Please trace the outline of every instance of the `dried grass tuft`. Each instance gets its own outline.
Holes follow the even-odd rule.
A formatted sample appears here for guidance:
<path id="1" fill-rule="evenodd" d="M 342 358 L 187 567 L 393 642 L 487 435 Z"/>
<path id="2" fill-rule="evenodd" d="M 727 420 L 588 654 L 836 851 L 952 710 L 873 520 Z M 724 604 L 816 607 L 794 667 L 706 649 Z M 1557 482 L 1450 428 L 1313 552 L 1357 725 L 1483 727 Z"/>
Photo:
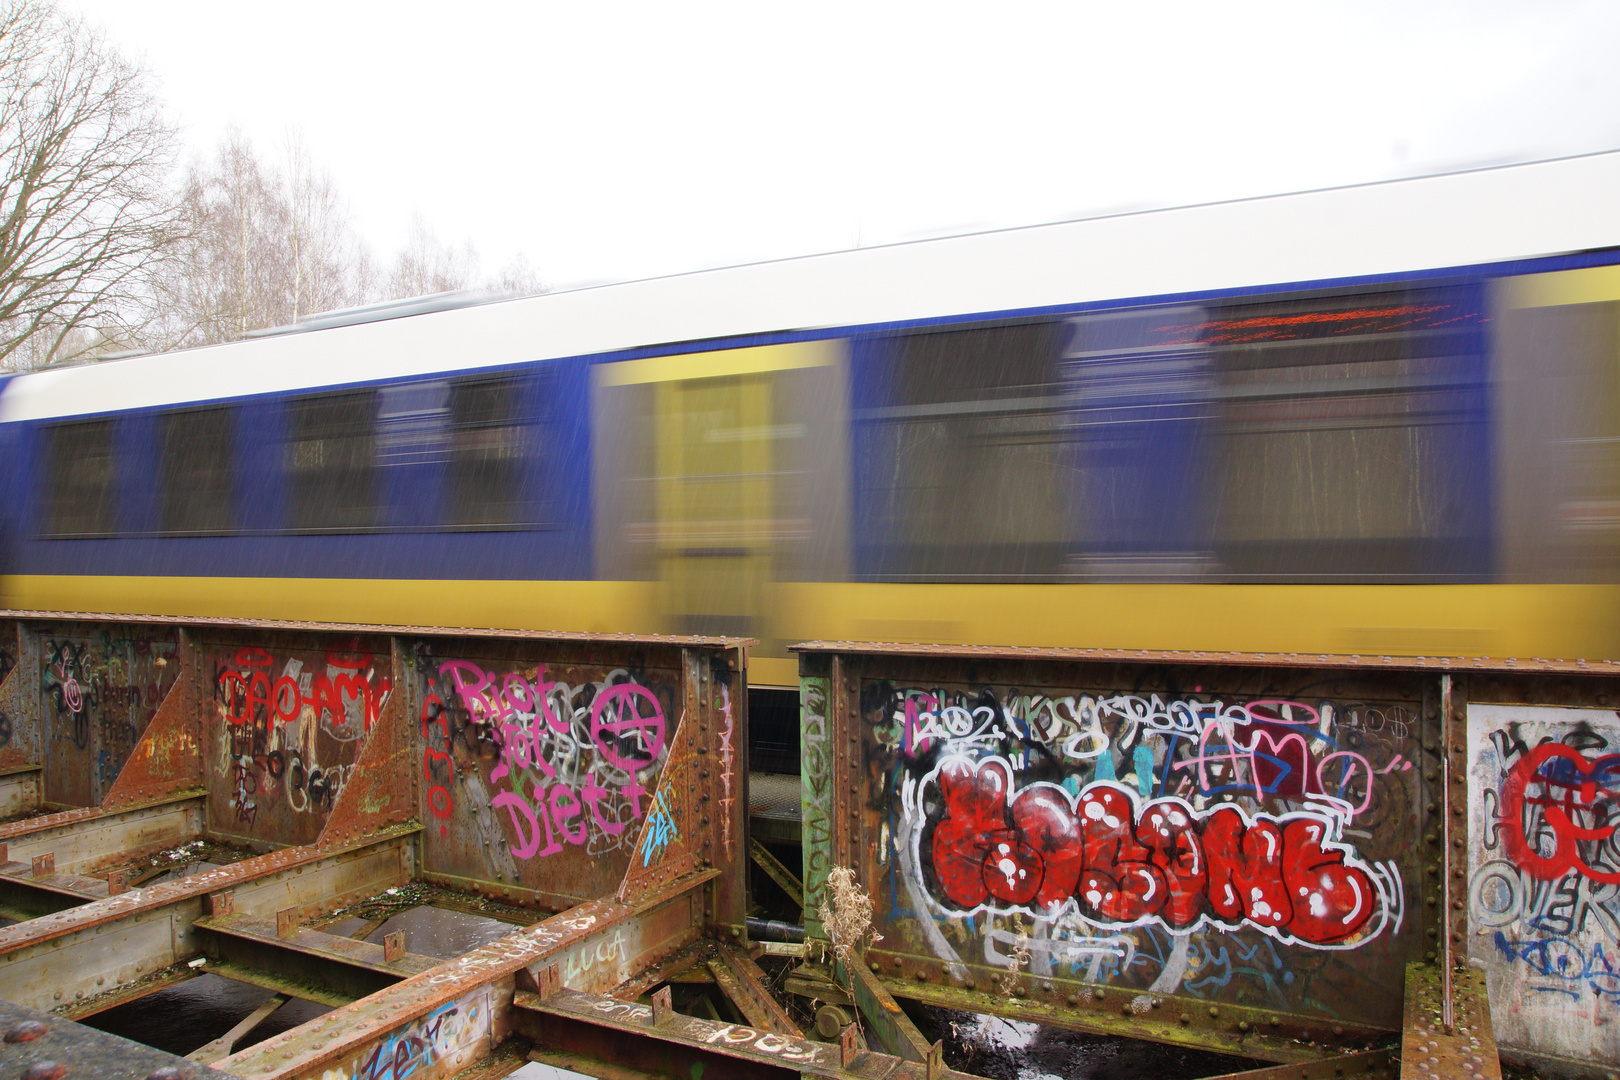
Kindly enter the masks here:
<path id="1" fill-rule="evenodd" d="M 1028 934 L 1021 925 L 1010 956 L 1011 964 L 1011 975 L 1002 983 L 1002 995 L 1012 997 L 1018 984 L 1021 971 L 1029 966 L 1031 959 Z"/>
<path id="2" fill-rule="evenodd" d="M 853 869 L 837 865 L 827 873 L 828 900 L 823 903 L 819 913 L 828 934 L 835 955 L 847 963 L 859 962 L 866 949 L 883 938 L 871 929 L 873 906 L 870 896 L 859 886 Z"/>

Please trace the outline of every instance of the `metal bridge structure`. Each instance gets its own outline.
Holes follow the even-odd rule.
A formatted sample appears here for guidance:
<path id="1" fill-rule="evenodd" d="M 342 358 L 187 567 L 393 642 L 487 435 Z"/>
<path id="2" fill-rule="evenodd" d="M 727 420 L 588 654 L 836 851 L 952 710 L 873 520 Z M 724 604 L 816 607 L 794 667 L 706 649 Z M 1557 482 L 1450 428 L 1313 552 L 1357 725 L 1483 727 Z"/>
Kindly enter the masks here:
<path id="1" fill-rule="evenodd" d="M 1620 1064 L 1605 901 L 1620 879 L 1607 818 L 1620 764 L 1620 666 L 1611 662 L 992 648 L 849 642 L 800 643 L 799 866 L 774 858 L 751 833 L 747 639 L 528 632 L 0 611 L 0 1001 L 0 1075 L 380 1080 L 503 1077 L 531 1060 L 600 1077 L 959 1076 L 915 1022 L 916 1004 L 1251 1058 L 1244 1078 L 1501 1077 L 1500 1053 L 1575 1076 Z M 77 1022 L 207 973 L 332 1007 L 312 1021 L 234 1051 L 259 1014 L 184 1060 L 88 1031 Z M 399 935 L 368 943 L 367 902 L 411 893 L 508 912 L 511 932 L 452 958 L 412 953 Z M 751 863 L 799 904 L 803 941 L 749 922 Z M 849 869 L 871 904 L 872 942 L 840 942 L 833 870 Z M 679 1012 L 670 988 L 699 980 L 725 998 L 724 1015 Z M 160 873 L 166 859 L 194 844 L 236 853 L 189 877 Z"/>

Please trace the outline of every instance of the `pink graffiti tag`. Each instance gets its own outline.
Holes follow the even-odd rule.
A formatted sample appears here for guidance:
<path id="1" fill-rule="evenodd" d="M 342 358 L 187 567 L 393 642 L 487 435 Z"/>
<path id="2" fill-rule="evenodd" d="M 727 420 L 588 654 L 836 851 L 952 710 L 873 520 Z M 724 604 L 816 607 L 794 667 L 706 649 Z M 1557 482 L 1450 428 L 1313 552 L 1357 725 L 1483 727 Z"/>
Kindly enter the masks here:
<path id="1" fill-rule="evenodd" d="M 590 706 L 589 731 L 598 762 L 627 775 L 607 785 L 590 773 L 579 779 L 563 777 L 551 757 L 558 744 L 571 747 L 576 736 L 570 719 L 553 707 L 552 696 L 559 684 L 548 679 L 546 666 L 540 665 L 533 681 L 514 671 L 499 677 L 469 660 L 448 660 L 439 665 L 472 722 L 498 734 L 499 760 L 489 775 L 492 783 L 506 782 L 510 789 L 494 793 L 490 806 L 507 811 L 515 839 L 510 850 L 516 858 L 546 857 L 588 842 L 592 826 L 609 837 L 624 834 L 626 821 L 611 809 L 614 795 L 627 802 L 631 821 L 641 818 L 646 791 L 635 774 L 656 762 L 665 748 L 666 726 L 661 704 L 653 691 L 635 683 L 613 683 L 598 690 Z M 451 729 L 437 694 L 425 696 L 422 719 L 424 742 L 436 723 L 448 748 Z M 450 791 L 442 785 L 432 784 L 427 798 L 430 811 L 444 820 L 453 809 Z M 453 770 L 452 755 L 426 746 L 423 767 L 431 783 L 435 767 Z"/>

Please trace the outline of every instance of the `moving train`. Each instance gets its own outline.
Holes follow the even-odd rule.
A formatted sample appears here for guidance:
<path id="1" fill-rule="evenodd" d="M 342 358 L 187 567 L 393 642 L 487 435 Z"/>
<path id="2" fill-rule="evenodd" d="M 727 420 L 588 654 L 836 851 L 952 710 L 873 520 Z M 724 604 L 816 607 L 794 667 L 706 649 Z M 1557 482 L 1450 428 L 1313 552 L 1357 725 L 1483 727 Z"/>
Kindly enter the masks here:
<path id="1" fill-rule="evenodd" d="M 796 686 L 793 641 L 831 639 L 1359 654 L 1620 658 L 1620 153 L 923 241 L 423 312 L 431 303 L 340 313 L 231 344 L 40 371 L 0 385 L 0 606 L 16 608 L 592 631 L 719 633 L 758 637 L 750 675 L 756 686 Z"/>

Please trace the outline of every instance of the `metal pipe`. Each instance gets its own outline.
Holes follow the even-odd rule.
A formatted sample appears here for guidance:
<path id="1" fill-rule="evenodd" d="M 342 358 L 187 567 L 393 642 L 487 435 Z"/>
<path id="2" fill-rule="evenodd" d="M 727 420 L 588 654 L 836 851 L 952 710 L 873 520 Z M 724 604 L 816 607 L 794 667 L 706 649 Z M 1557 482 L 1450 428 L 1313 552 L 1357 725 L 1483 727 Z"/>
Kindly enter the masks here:
<path id="1" fill-rule="evenodd" d="M 805 930 L 803 926 L 776 920 L 766 920 L 749 917 L 746 921 L 748 935 L 751 940 L 802 943 L 805 939 Z"/>

